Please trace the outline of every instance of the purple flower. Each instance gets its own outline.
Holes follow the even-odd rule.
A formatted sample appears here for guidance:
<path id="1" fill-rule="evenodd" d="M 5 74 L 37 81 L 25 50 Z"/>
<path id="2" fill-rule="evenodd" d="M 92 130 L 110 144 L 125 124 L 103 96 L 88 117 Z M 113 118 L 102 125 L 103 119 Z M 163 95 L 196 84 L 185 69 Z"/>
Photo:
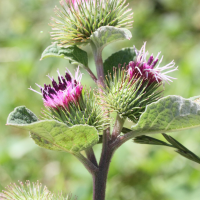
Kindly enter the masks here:
<path id="1" fill-rule="evenodd" d="M 144 80 L 148 80 L 150 84 L 153 82 L 159 82 L 157 83 L 163 82 L 163 83 L 167 82 L 169 85 L 169 82 L 172 82 L 172 79 L 177 79 L 167 75 L 169 73 L 177 70 L 178 68 L 179 67 L 174 67 L 175 64 L 174 61 L 173 61 L 166 65 L 162 67 L 160 67 L 161 61 L 162 63 L 163 55 L 160 60 L 160 62 L 158 58 L 161 52 L 159 52 L 155 59 L 152 54 L 147 61 L 146 58 L 148 54 L 148 52 L 145 52 L 146 41 L 139 52 L 136 51 L 136 56 L 137 54 L 136 60 L 134 61 L 129 62 L 128 69 L 128 74 L 131 80 L 133 77 L 136 78 L 142 77 Z"/>
<path id="2" fill-rule="evenodd" d="M 69 103 L 73 102 L 74 103 L 78 102 L 79 99 L 81 95 L 83 87 L 80 83 L 81 77 L 82 79 L 82 74 L 79 73 L 79 68 L 78 68 L 75 74 L 75 78 L 74 79 L 70 72 L 66 72 L 65 77 L 61 76 L 59 72 L 60 71 L 57 71 L 58 75 L 58 83 L 55 81 L 53 77 L 48 76 L 51 80 L 52 81 L 52 85 L 48 85 L 44 84 L 44 87 L 42 87 L 37 84 L 36 84 L 39 88 L 40 86 L 41 93 L 35 90 L 30 87 L 29 89 L 43 96 L 43 101 L 45 106 L 51 108 L 59 108 L 57 107 L 69 108 Z"/>

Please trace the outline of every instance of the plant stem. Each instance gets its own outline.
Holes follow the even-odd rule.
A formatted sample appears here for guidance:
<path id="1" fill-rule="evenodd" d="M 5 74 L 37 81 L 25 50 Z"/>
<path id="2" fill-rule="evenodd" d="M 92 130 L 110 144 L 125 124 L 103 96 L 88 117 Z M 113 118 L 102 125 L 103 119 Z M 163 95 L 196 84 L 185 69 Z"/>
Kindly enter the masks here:
<path id="1" fill-rule="evenodd" d="M 93 200 L 105 200 L 106 185 L 108 172 L 110 163 L 112 156 L 113 152 L 109 145 L 111 141 L 110 134 L 110 128 L 107 128 L 107 129 L 103 131 L 103 135 L 102 150 L 101 156 L 99 164 L 98 171 L 96 171 L 92 174 L 93 178 Z M 98 80 L 97 82 L 99 85 L 99 86 L 104 88 L 106 87 L 105 85 L 104 78 L 105 80 L 104 73 L 103 63 L 102 56 L 102 48 L 96 47 L 94 43 L 92 42 L 91 41 L 92 52 L 93 50 L 94 59 L 96 67 Z"/>
<path id="2" fill-rule="evenodd" d="M 98 171 L 98 169 L 91 161 L 86 158 L 79 152 L 72 154 L 79 159 L 78 160 L 86 167 L 86 169 L 92 174 L 93 174 Z"/>
<path id="3" fill-rule="evenodd" d="M 93 172 L 93 200 L 105 200 L 106 185 L 108 172 L 109 171 L 109 167 L 111 160 L 112 157 L 114 153 L 117 149 L 119 147 L 128 140 L 139 135 L 141 135 L 141 133 L 135 131 L 131 131 L 128 133 L 122 136 L 115 138 L 110 139 L 110 133 L 109 129 L 108 129 L 104 131 L 103 138 L 103 147 L 100 161 L 98 171 L 97 170 L 94 174 Z M 114 128 L 114 130 L 117 130 L 116 133 L 120 133 L 123 127 L 124 120 L 117 118 L 120 116 L 117 116 L 116 122 Z"/>
<path id="4" fill-rule="evenodd" d="M 97 168 L 98 166 L 98 165 L 94 152 L 92 148 L 89 148 L 85 150 L 88 160 L 90 160 Z"/>
<path id="5" fill-rule="evenodd" d="M 113 154 L 113 152 L 109 146 L 110 138 L 110 130 L 109 128 L 105 130 L 103 134 L 103 147 L 98 171 L 93 174 L 93 200 L 105 200 L 106 185 L 110 162 Z"/>
<path id="6" fill-rule="evenodd" d="M 101 86 L 105 88 L 104 77 L 104 70 L 103 66 L 102 53 L 102 48 L 100 48 L 96 47 L 94 43 L 92 42 L 90 43 L 91 45 L 94 57 L 94 59 L 96 67 L 97 72 L 98 82 Z"/>
<path id="7" fill-rule="evenodd" d="M 112 157 L 112 153 L 111 152 L 107 152 L 107 153 L 104 157 L 104 163 L 101 163 L 103 164 L 99 166 L 99 168 L 98 172 L 94 173 L 93 176 L 93 200 L 105 200 L 106 185 L 107 181 L 107 177 L 109 169 L 110 162 Z"/>
<path id="8" fill-rule="evenodd" d="M 120 117 L 118 113 L 117 115 L 114 127 L 112 134 L 112 138 L 113 140 L 117 138 L 120 134 L 122 130 L 125 120 L 125 119 Z"/>
<path id="9" fill-rule="evenodd" d="M 145 135 L 145 133 L 141 133 L 137 131 L 131 131 L 129 132 L 124 135 L 119 137 L 114 141 L 110 144 L 111 149 L 114 151 L 127 141 L 132 138 L 142 135 Z"/>
<path id="10" fill-rule="evenodd" d="M 98 80 L 96 77 L 90 69 L 89 67 L 85 67 L 84 65 L 84 69 L 88 72 L 90 76 L 94 81 L 96 84 Z"/>

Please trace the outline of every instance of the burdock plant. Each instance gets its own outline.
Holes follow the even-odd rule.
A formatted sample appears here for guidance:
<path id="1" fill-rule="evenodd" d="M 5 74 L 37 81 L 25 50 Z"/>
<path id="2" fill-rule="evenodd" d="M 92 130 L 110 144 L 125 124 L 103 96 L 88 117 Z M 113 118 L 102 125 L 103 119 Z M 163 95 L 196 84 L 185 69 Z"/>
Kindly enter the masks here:
<path id="1" fill-rule="evenodd" d="M 67 152 L 75 156 L 86 168 L 92 176 L 93 180 L 93 200 L 104 200 L 105 196 L 107 177 L 111 160 L 114 153 L 122 144 L 131 139 L 138 143 L 143 144 L 162 145 L 174 148 L 181 155 L 195 162 L 200 163 L 200 158 L 190 151 L 173 138 L 163 133 L 183 130 L 200 126 L 200 112 L 199 97 L 194 97 L 187 99 L 179 96 L 171 95 L 163 97 L 164 90 L 175 78 L 168 74 L 178 70 L 173 61 L 163 67 L 162 62 L 162 58 L 159 51 L 158 56 L 149 55 L 146 49 L 146 42 L 141 48 L 125 48 L 111 55 L 103 63 L 102 56 L 102 52 L 105 46 L 118 40 L 130 39 L 132 37 L 131 33 L 128 29 L 132 26 L 132 14 L 125 0 L 67 0 L 61 2 L 62 10 L 56 7 L 55 12 L 57 17 L 52 19 L 53 21 L 52 27 L 53 31 L 51 34 L 54 43 L 46 48 L 42 54 L 41 60 L 48 57 L 55 57 L 67 59 L 73 64 L 79 66 L 73 75 L 68 70 L 63 75 L 58 72 L 57 80 L 50 76 L 51 84 L 44 84 L 44 86 L 39 86 L 40 91 L 33 86 L 29 89 L 40 94 L 45 106 L 39 119 L 32 111 L 24 106 L 17 107 L 8 117 L 7 124 L 30 131 L 30 135 L 37 145 L 47 149 Z M 85 69 L 89 74 L 96 84 L 96 88 L 92 90 L 82 86 L 81 81 L 82 76 L 79 67 Z M 91 46 L 96 67 L 97 76 L 89 69 L 87 53 L 80 48 L 84 44 Z M 97 144 L 102 145 L 101 160 L 97 161 L 92 147 Z M 156 139 L 149 136 L 154 133 L 162 134 L 168 143 Z M 133 121 L 133 126 L 124 128 L 124 124 L 126 120 Z"/>

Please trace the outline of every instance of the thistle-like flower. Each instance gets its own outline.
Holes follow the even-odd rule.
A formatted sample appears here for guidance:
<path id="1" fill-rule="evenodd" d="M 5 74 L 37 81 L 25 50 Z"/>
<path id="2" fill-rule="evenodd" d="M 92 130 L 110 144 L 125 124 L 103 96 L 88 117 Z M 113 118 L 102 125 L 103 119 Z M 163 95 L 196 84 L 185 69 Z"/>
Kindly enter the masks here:
<path id="1" fill-rule="evenodd" d="M 59 72 L 60 71 L 57 71 L 58 75 L 58 81 L 59 83 L 56 82 L 53 77 L 51 78 L 48 74 L 48 76 L 52 82 L 52 87 L 49 83 L 49 85 L 44 84 L 44 87 L 42 87 L 36 84 L 39 88 L 40 87 L 41 93 L 38 92 L 30 87 L 31 90 L 38 93 L 43 96 L 43 99 L 45 107 L 52 108 L 56 108 L 58 109 L 62 107 L 65 108 L 69 109 L 69 104 L 73 102 L 74 103 L 78 102 L 80 98 L 82 91 L 83 87 L 80 83 L 81 77 L 82 79 L 82 74 L 79 74 L 79 67 L 75 74 L 75 78 L 74 79 L 70 72 L 66 72 L 65 77 L 61 76 Z"/>
<path id="2" fill-rule="evenodd" d="M 174 71 L 178 69 L 174 67 L 175 63 L 173 61 L 164 67 L 160 67 L 161 59 L 158 64 L 158 57 L 160 52 L 154 60 L 153 54 L 146 62 L 146 57 L 149 52 L 145 52 L 145 43 L 140 51 L 136 52 L 137 56 L 135 60 L 130 62 L 127 66 L 122 67 L 114 68 L 113 76 L 109 73 L 106 79 L 107 88 L 99 93 L 99 100 L 103 106 L 107 108 L 111 112 L 117 112 L 121 117 L 125 118 L 127 117 L 136 124 L 140 116 L 145 109 L 147 105 L 160 99 L 162 96 L 163 89 L 159 90 L 158 89 L 163 83 L 167 82 L 167 83 L 171 82 L 174 78 L 165 74 Z M 167 69 L 169 71 L 162 72 Z"/>
<path id="3" fill-rule="evenodd" d="M 128 73 L 130 80 L 134 77 L 133 76 L 139 77 L 143 77 L 144 80 L 148 80 L 150 85 L 153 82 L 160 82 L 165 83 L 166 81 L 169 85 L 169 82 L 172 82 L 172 79 L 176 79 L 167 75 L 165 75 L 169 73 L 177 70 L 178 68 L 179 67 L 174 67 L 175 65 L 174 61 L 173 61 L 166 65 L 162 67 L 160 67 L 160 65 L 163 59 L 163 55 L 160 60 L 160 62 L 158 58 L 161 52 L 158 53 L 155 59 L 154 60 L 153 53 L 149 58 L 147 62 L 146 58 L 149 52 L 145 52 L 146 41 L 139 52 L 138 53 L 136 49 L 136 53 L 137 55 L 136 60 L 130 62 L 128 66 Z"/>
<path id="4" fill-rule="evenodd" d="M 89 42 L 91 34 L 99 28 L 103 26 L 113 26 L 119 28 L 132 28 L 132 14 L 131 9 L 128 9 L 128 4 L 126 4 L 126 0 L 62 0 L 60 3 L 63 9 L 63 11 L 56 7 L 55 8 L 55 13 L 57 16 L 57 20 L 56 18 L 52 18 L 53 23 L 51 24 L 53 32 L 51 32 L 52 39 L 58 41 L 59 44 L 63 46 L 72 45 L 76 44 L 77 45 Z"/>
<path id="5" fill-rule="evenodd" d="M 66 123 L 69 127 L 78 124 L 87 124 L 93 126 L 98 130 L 102 130 L 105 124 L 107 119 L 104 118 L 104 114 L 101 109 L 100 106 L 95 104 L 95 97 L 91 91 L 84 91 L 82 86 L 80 82 L 83 75 L 80 73 L 78 68 L 75 74 L 75 77 L 73 77 L 69 70 L 66 72 L 65 77 L 61 76 L 58 70 L 58 84 L 53 77 L 48 76 L 53 84 L 49 85 L 44 84 L 44 87 L 42 87 L 36 84 L 39 88 L 40 87 L 41 93 L 35 90 L 30 87 L 29 89 L 33 91 L 38 93 L 43 96 L 44 105 L 47 109 L 47 111 L 44 110 L 42 113 L 44 119 L 54 119 Z"/>
<path id="6" fill-rule="evenodd" d="M 26 181 L 25 183 L 19 182 L 19 185 L 13 183 L 8 186 L 4 192 L 3 190 L 1 194 L 0 192 L 0 199 L 5 200 L 29 200 L 27 199 L 36 200 L 71 200 L 73 196 L 69 195 L 65 196 L 65 197 L 60 194 L 56 195 L 51 193 L 47 188 L 46 186 L 43 187 L 41 183 L 40 184 L 38 180 L 36 183 L 30 183 L 30 181 Z M 76 198 L 74 199 L 76 200 Z"/>

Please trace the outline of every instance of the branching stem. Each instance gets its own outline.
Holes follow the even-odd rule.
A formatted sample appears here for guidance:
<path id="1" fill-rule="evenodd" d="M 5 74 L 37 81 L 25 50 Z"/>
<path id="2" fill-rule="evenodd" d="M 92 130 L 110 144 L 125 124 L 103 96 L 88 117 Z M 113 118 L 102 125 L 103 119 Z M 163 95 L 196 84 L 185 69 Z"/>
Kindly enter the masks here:
<path id="1" fill-rule="evenodd" d="M 110 162 L 112 157 L 115 150 L 131 137 L 134 137 L 131 135 L 128 137 L 119 136 L 122 130 L 125 119 L 121 118 L 118 114 L 116 120 L 113 131 L 112 136 L 112 138 L 110 134 L 110 127 L 105 130 L 104 130 L 103 134 L 102 151 L 99 164 L 98 166 L 95 158 L 94 160 L 94 155 L 91 151 L 91 150 L 86 151 L 87 156 L 88 160 L 92 163 L 95 168 L 96 166 L 95 171 L 91 172 L 93 179 L 93 200 L 105 200 L 106 185 Z M 94 57 L 97 73 L 97 78 L 98 76 L 97 82 L 100 89 L 105 87 L 104 72 L 102 56 L 102 48 L 96 47 L 94 43 L 91 40 L 91 45 Z M 89 170 L 93 170 L 93 169 L 90 165 Z"/>
<path id="2" fill-rule="evenodd" d="M 132 138 L 142 135 L 146 134 L 144 133 L 141 134 L 140 132 L 136 131 L 131 131 L 127 133 L 126 134 L 119 137 L 113 142 L 112 142 L 110 146 L 113 151 L 114 151 L 127 141 Z"/>
<path id="3" fill-rule="evenodd" d="M 98 171 L 98 169 L 91 161 L 86 158 L 79 152 L 73 154 L 77 159 L 78 157 L 78 159 L 86 168 L 92 175 L 96 172 Z"/>
<path id="4" fill-rule="evenodd" d="M 98 166 L 98 165 L 94 152 L 92 148 L 89 148 L 85 150 L 88 160 L 90 160 L 97 168 Z"/>

